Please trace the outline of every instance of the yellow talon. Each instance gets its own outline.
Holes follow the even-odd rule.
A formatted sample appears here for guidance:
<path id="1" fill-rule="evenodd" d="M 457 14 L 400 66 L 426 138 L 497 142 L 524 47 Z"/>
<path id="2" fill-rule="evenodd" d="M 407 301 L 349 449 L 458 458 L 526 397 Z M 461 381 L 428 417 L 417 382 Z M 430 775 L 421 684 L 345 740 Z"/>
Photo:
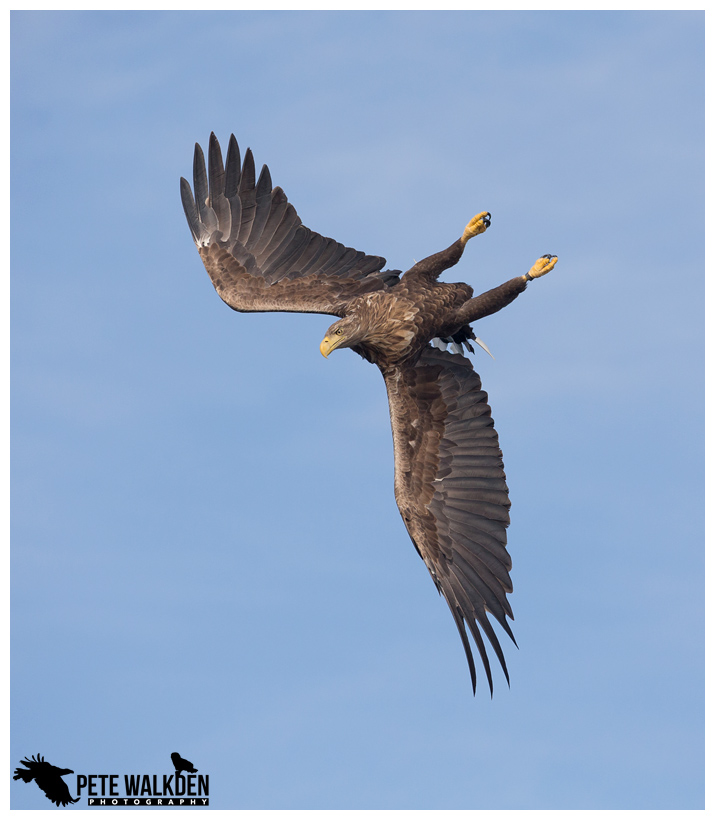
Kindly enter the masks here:
<path id="1" fill-rule="evenodd" d="M 539 258 L 531 268 L 527 275 L 527 279 L 533 279 L 541 277 L 551 271 L 555 266 L 559 257 L 548 254 Z"/>
<path id="2" fill-rule="evenodd" d="M 466 243 L 467 241 L 475 236 L 485 232 L 491 223 L 491 214 L 488 212 L 482 212 L 472 218 L 465 228 L 462 237 L 462 241 Z"/>

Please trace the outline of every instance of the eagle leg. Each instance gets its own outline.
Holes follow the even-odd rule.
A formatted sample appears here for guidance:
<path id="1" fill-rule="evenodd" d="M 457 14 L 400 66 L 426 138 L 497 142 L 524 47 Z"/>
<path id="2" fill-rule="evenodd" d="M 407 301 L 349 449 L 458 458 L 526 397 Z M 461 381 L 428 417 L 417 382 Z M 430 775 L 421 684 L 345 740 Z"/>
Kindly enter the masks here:
<path id="1" fill-rule="evenodd" d="M 469 324 L 498 311 L 513 301 L 521 293 L 525 290 L 529 281 L 542 276 L 551 271 L 555 266 L 558 260 L 557 256 L 546 254 L 538 259 L 527 274 L 516 277 L 497 287 L 465 302 L 453 315 L 454 326 L 458 327 Z"/>
<path id="2" fill-rule="evenodd" d="M 402 275 L 402 283 L 417 278 L 426 278 L 435 282 L 443 271 L 455 265 L 461 257 L 469 239 L 486 231 L 491 223 L 491 214 L 485 211 L 478 214 L 472 218 L 465 228 L 462 236 L 445 250 L 427 257 L 416 264 Z"/>
<path id="3" fill-rule="evenodd" d="M 558 257 L 550 254 L 544 254 L 534 264 L 526 275 L 528 280 L 538 278 L 546 274 L 552 270 L 558 261 Z"/>
<path id="4" fill-rule="evenodd" d="M 463 231 L 462 241 L 465 245 L 467 241 L 475 236 L 485 232 L 491 223 L 491 214 L 488 212 L 481 212 L 473 217 Z"/>

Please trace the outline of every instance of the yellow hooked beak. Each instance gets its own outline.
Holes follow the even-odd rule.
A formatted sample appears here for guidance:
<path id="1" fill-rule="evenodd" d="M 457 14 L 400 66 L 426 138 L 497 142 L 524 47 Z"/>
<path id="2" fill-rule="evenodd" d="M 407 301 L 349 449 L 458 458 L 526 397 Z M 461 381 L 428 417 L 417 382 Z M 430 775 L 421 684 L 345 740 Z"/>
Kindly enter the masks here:
<path id="1" fill-rule="evenodd" d="M 326 359 L 332 351 L 340 344 L 341 336 L 335 334 L 327 335 L 320 344 L 320 352 Z"/>

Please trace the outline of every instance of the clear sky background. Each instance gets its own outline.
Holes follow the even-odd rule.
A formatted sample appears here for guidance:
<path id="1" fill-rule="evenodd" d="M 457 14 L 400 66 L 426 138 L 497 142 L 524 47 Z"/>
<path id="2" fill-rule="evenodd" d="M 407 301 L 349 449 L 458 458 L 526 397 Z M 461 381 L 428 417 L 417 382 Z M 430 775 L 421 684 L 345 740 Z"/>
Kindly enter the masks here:
<path id="1" fill-rule="evenodd" d="M 22 13 L 12 15 L 12 765 L 35 753 L 78 773 L 170 773 L 173 750 L 211 776 L 211 807 L 255 809 L 694 809 L 703 807 L 703 195 L 704 16 L 696 13 Z M 225 146 L 231 132 L 269 168 L 308 226 L 403 268 L 453 242 L 474 213 L 491 210 L 493 224 L 446 277 L 485 290 L 524 272 L 544 252 L 559 254 L 559 266 L 509 307 L 475 327 L 495 356 L 475 355 L 499 431 L 513 504 L 510 536 L 518 649 L 505 643 L 512 688 L 497 674 L 493 700 L 481 673 L 475 699 L 455 624 L 406 534 L 394 502 L 392 448 L 386 397 L 379 371 L 346 350 L 324 360 L 317 349 L 330 317 L 233 313 L 216 295 L 196 252 L 179 201 L 179 176 L 191 176 L 194 141 L 206 144 L 213 129 Z M 35 784 L 11 783 L 14 808 L 50 808 Z"/>

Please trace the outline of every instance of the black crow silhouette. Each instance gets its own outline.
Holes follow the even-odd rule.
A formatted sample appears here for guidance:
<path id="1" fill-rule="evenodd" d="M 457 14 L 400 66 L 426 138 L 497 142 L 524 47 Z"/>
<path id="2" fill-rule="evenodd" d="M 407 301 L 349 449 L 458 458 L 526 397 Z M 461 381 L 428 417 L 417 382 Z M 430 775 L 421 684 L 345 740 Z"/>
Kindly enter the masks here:
<path id="1" fill-rule="evenodd" d="M 186 771 L 191 773 L 195 773 L 198 771 L 191 762 L 182 758 L 177 752 L 171 753 L 171 758 L 177 774 L 178 774 L 182 771 Z"/>
<path id="2" fill-rule="evenodd" d="M 73 800 L 67 785 L 62 779 L 63 775 L 75 773 L 70 769 L 62 769 L 47 762 L 38 753 L 37 757 L 33 756 L 29 759 L 23 759 L 20 763 L 28 768 L 15 768 L 14 780 L 22 779 L 27 784 L 34 779 L 37 785 L 51 802 L 59 806 L 78 802 L 79 798 Z"/>

